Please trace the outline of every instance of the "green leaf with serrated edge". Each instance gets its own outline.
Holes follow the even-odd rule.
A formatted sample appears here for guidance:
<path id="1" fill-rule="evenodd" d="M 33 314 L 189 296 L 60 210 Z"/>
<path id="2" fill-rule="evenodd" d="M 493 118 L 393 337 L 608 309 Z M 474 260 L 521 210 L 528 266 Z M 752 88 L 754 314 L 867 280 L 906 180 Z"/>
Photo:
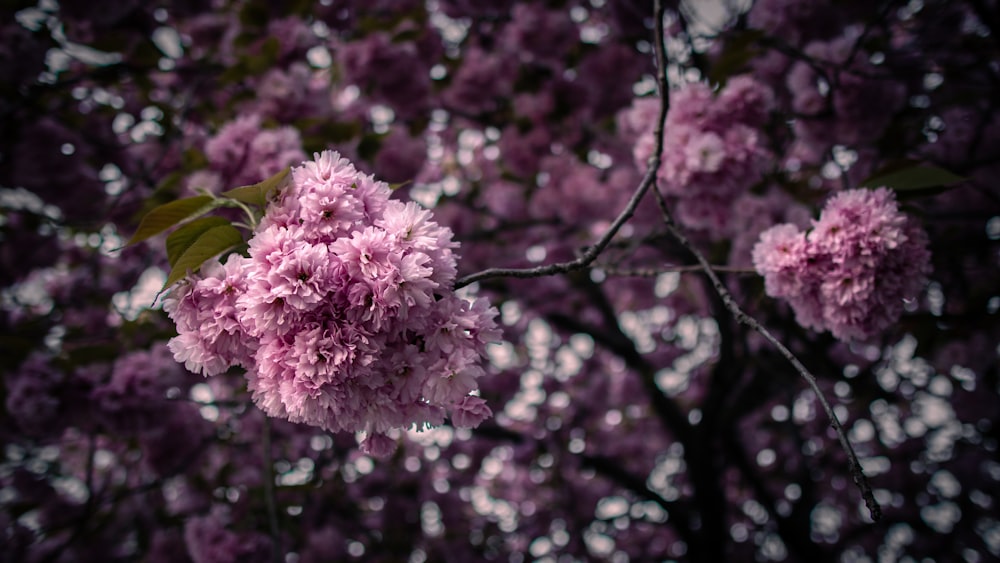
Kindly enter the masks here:
<path id="1" fill-rule="evenodd" d="M 888 187 L 896 191 L 913 191 L 952 185 L 965 180 L 965 178 L 939 167 L 928 165 L 912 165 L 892 170 L 883 169 L 870 178 L 864 181 L 861 185 L 873 188 L 883 186 Z"/>
<path id="2" fill-rule="evenodd" d="M 168 288 L 191 272 L 198 270 L 204 262 L 217 255 L 240 244 L 243 240 L 240 231 L 230 225 L 221 225 L 212 228 L 201 234 L 179 258 L 173 267 L 164 284 L 163 289 Z"/>
<path id="3" fill-rule="evenodd" d="M 230 221 L 222 217 L 211 216 L 194 220 L 182 226 L 168 236 L 166 242 L 166 249 L 169 264 L 172 268 L 183 253 L 203 234 L 210 229 L 223 225 L 231 225 Z"/>
<path id="4" fill-rule="evenodd" d="M 269 193 L 278 190 L 290 172 L 290 167 L 286 167 L 275 175 L 259 183 L 247 186 L 243 186 L 232 189 L 222 193 L 222 196 L 242 202 L 261 207 L 265 207 Z"/>
<path id="5" fill-rule="evenodd" d="M 184 220 L 202 215 L 214 208 L 213 198 L 206 196 L 195 196 L 174 201 L 164 204 L 153 209 L 143 217 L 136 232 L 126 244 L 126 246 L 145 240 L 179 223 Z"/>

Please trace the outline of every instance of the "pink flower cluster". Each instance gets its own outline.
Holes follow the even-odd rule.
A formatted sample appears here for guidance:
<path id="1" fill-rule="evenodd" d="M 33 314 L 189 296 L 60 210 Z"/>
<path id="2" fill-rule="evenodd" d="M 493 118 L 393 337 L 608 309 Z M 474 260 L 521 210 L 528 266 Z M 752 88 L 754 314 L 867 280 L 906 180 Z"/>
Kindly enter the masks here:
<path id="1" fill-rule="evenodd" d="M 396 444 L 385 434 L 392 429 L 441 425 L 447 413 L 455 426 L 473 427 L 492 414 L 484 400 L 475 394 L 486 344 L 498 340 L 494 310 L 482 297 L 471 302 L 452 292 L 457 269 L 451 231 L 433 221 L 429 211 L 390 198 L 389 186 L 361 173 L 336 152 L 327 151 L 291 170 L 291 180 L 271 203 L 249 243 L 249 256 L 231 255 L 224 265 L 215 263 L 173 291 L 163 306 L 177 324 L 178 334 L 168 345 L 189 370 L 211 376 L 242 365 L 256 404 L 269 415 L 334 431 L 367 432 L 361 449 L 374 455 L 388 455 Z"/>
<path id="2" fill-rule="evenodd" d="M 251 114 L 241 116 L 223 125 L 216 134 L 205 142 L 204 150 L 211 169 L 193 174 L 188 183 L 193 188 L 202 188 L 213 191 L 224 185 L 231 187 L 251 184 L 275 174 L 289 165 L 300 162 L 306 158 L 298 130 L 289 126 L 265 130 L 261 116 Z M 286 94 L 285 104 L 290 103 Z"/>
<path id="3" fill-rule="evenodd" d="M 773 105 L 773 96 L 769 88 L 747 76 L 736 76 L 716 95 L 706 83 L 690 83 L 671 95 L 671 104 L 665 126 L 662 162 L 658 176 L 658 183 L 665 193 L 676 198 L 676 213 L 679 221 L 690 228 L 709 229 L 720 234 L 729 233 L 724 229 L 729 221 L 733 201 L 761 179 L 768 152 L 759 131 Z M 654 149 L 653 126 L 657 103 L 639 100 L 623 121 L 627 124 L 645 124 L 645 130 L 636 143 L 633 153 L 636 164 L 644 170 Z"/>
<path id="4" fill-rule="evenodd" d="M 821 331 L 828 330 L 837 338 L 844 341 L 868 339 L 895 323 L 901 314 L 905 300 L 915 298 L 921 290 L 930 271 L 930 255 L 927 236 L 919 226 L 899 210 L 893 192 L 885 188 L 845 190 L 829 200 L 808 235 L 793 224 L 779 224 L 763 232 L 753 251 L 754 267 L 765 279 L 765 288 L 768 296 L 785 298 L 792 306 L 799 324 Z"/>
<path id="5" fill-rule="evenodd" d="M 855 48 L 864 32 L 860 27 L 849 27 L 839 36 L 827 41 L 812 41 L 803 50 L 810 62 L 797 61 L 788 70 L 785 80 L 788 91 L 791 95 L 791 108 L 798 116 L 792 124 L 796 139 L 791 151 L 792 158 L 809 163 L 823 163 L 834 144 L 857 147 L 870 144 L 880 138 L 896 113 L 907 106 L 908 94 L 904 82 L 888 78 L 878 66 L 869 62 L 867 54 Z M 816 69 L 826 68 L 826 77 Z"/>

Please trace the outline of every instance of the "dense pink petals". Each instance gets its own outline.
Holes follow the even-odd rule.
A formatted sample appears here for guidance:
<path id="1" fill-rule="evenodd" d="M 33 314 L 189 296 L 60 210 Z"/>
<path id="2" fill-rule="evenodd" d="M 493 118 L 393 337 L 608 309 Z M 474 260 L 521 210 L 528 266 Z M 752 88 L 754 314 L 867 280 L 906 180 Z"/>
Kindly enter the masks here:
<path id="1" fill-rule="evenodd" d="M 367 432 L 361 450 L 381 458 L 394 450 L 395 442 L 384 433 L 397 428 L 423 428 L 443 423 L 446 412 L 461 426 L 473 427 L 492 414 L 484 400 L 474 396 L 487 344 L 500 339 L 494 320 L 497 311 L 481 298 L 470 302 L 451 291 L 456 272 L 453 234 L 415 204 L 390 200 L 389 186 L 361 173 L 336 152 L 328 151 L 292 170 L 291 179 L 274 199 L 249 243 L 248 257 L 231 257 L 225 266 L 206 266 L 203 276 L 177 290 L 167 306 L 180 334 L 169 345 L 176 359 L 194 371 L 212 375 L 243 365 L 254 402 L 269 415 L 334 431 Z"/>
<path id="2" fill-rule="evenodd" d="M 361 451 L 374 457 L 379 458 L 383 458 L 388 456 L 395 450 L 397 445 L 396 441 L 384 434 L 378 433 L 371 433 L 360 443 Z"/>
<path id="3" fill-rule="evenodd" d="M 679 222 L 691 228 L 707 230 L 718 238 L 728 234 L 733 202 L 761 180 L 769 152 L 759 131 L 774 103 L 773 95 L 768 87 L 747 76 L 736 76 L 716 95 L 705 83 L 687 84 L 672 96 L 665 126 L 663 151 L 658 176 L 659 188 L 677 200 L 676 213 Z M 643 170 L 654 150 L 653 134 L 657 105 L 648 100 L 640 99 L 619 120 L 628 135 L 638 134 L 633 153 L 636 165 Z"/>
<path id="4" fill-rule="evenodd" d="M 492 416 L 492 412 L 486 404 L 485 400 L 479 397 L 467 396 L 452 410 L 452 420 L 455 426 L 461 428 L 475 428 L 484 420 Z"/>
<path id="5" fill-rule="evenodd" d="M 926 234 L 910 219 L 899 210 L 892 192 L 884 188 L 873 190 L 861 189 L 844 191 L 830 199 L 808 235 L 792 224 L 777 225 L 764 232 L 753 250 L 754 266 L 764 278 L 767 295 L 787 299 L 801 325 L 830 332 L 840 340 L 866 340 L 894 324 L 901 314 L 905 300 L 915 298 L 922 288 L 930 269 L 930 256 Z"/>
<path id="6" fill-rule="evenodd" d="M 173 289 L 164 302 L 164 308 L 177 325 L 178 335 L 167 344 L 177 360 L 184 363 L 188 370 L 208 376 L 222 373 L 234 365 L 249 366 L 257 343 L 247 334 L 237 309 L 237 300 L 246 290 L 245 270 L 248 262 L 240 255 L 231 255 L 225 265 L 214 263 L 205 267 L 201 275 L 179 285 Z"/>
<path id="7" fill-rule="evenodd" d="M 301 161 L 306 157 L 301 148 L 301 140 L 298 130 L 292 127 L 284 127 L 277 129 L 264 129 L 260 115 L 249 115 L 240 117 L 222 126 L 216 135 L 207 140 L 205 147 L 205 154 L 213 171 L 221 175 L 225 181 L 234 185 L 244 185 L 258 182 L 275 174 L 287 166 Z"/>

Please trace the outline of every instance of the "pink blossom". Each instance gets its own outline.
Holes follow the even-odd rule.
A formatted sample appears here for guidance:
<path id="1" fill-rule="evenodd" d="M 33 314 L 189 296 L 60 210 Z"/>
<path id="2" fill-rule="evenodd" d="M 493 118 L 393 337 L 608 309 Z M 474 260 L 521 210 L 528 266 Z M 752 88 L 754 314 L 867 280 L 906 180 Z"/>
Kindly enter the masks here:
<path id="1" fill-rule="evenodd" d="M 406 182 L 414 179 L 419 174 L 427 156 L 427 146 L 424 138 L 411 136 L 405 127 L 392 127 L 389 134 L 383 140 L 373 163 L 375 174 L 389 182 Z"/>
<path id="2" fill-rule="evenodd" d="M 759 131 L 774 103 L 772 92 L 769 88 L 747 76 L 739 76 L 731 79 L 717 95 L 704 83 L 688 84 L 673 94 L 665 126 L 663 151 L 657 182 L 665 193 L 676 199 L 677 221 L 693 229 L 705 229 L 720 239 L 727 229 L 734 201 L 762 178 L 770 154 Z M 624 115 L 619 116 L 619 125 L 629 137 L 634 130 L 643 129 L 633 148 L 634 163 L 644 170 L 654 149 L 653 129 L 658 105 L 651 101 L 639 99 Z"/>
<path id="3" fill-rule="evenodd" d="M 724 142 L 719 136 L 711 132 L 706 132 L 692 138 L 690 143 L 683 147 L 685 157 L 684 166 L 691 172 L 702 172 L 713 173 L 719 170 L 726 156 Z"/>
<path id="4" fill-rule="evenodd" d="M 272 547 L 269 539 L 259 533 L 247 532 L 240 533 L 227 529 L 230 518 L 228 508 L 217 504 L 209 514 L 188 518 L 184 525 L 184 541 L 191 559 L 196 563 L 218 563 L 242 561 L 265 561 Z"/>
<path id="5" fill-rule="evenodd" d="M 512 59 L 506 59 L 492 51 L 488 51 L 472 46 L 466 53 L 461 65 L 455 72 L 448 90 L 444 92 L 443 98 L 449 108 L 464 114 L 474 115 L 497 110 L 502 102 L 512 94 L 515 63 Z"/>
<path id="6" fill-rule="evenodd" d="M 389 455 L 395 450 L 397 445 L 396 441 L 384 434 L 378 433 L 371 433 L 360 444 L 362 452 L 377 457 L 385 457 Z"/>
<path id="7" fill-rule="evenodd" d="M 167 387 L 179 383 L 182 370 L 165 344 L 160 343 L 149 350 L 140 350 L 121 357 L 115 361 L 109 378 L 96 385 L 90 393 L 90 400 L 100 407 L 101 417 L 108 426 L 130 432 L 142 431 L 158 426 L 167 409 L 165 401 Z"/>
<path id="8" fill-rule="evenodd" d="M 247 259 L 234 255 L 223 265 L 209 265 L 201 277 L 179 287 L 166 307 L 180 332 L 170 345 L 176 359 L 194 371 L 215 375 L 234 365 L 244 366 L 253 401 L 268 415 L 333 431 L 368 432 L 361 449 L 378 456 L 389 454 L 396 443 L 383 434 L 395 428 L 422 428 L 443 423 L 446 412 L 472 426 L 491 414 L 482 400 L 469 398 L 477 391 L 487 344 L 500 339 L 493 319 L 497 312 L 483 299 L 468 301 L 452 292 L 457 267 L 452 233 L 415 204 L 389 200 L 389 186 L 361 173 L 336 152 L 327 151 L 291 170 L 291 180 L 273 200 L 249 243 Z"/>
<path id="9" fill-rule="evenodd" d="M 517 53 L 523 64 L 539 63 L 555 66 L 560 62 L 565 53 L 578 39 L 578 33 L 569 17 L 568 11 L 555 11 L 546 9 L 543 5 L 519 3 L 512 8 L 510 22 L 502 29 L 501 40 L 508 52 Z"/>
<path id="10" fill-rule="evenodd" d="M 774 95 L 770 89 L 762 86 L 760 82 L 748 75 L 739 75 L 729 79 L 725 86 L 718 94 L 718 106 L 725 109 L 731 120 L 753 127 L 759 127 L 765 124 L 769 113 L 775 104 Z"/>
<path id="11" fill-rule="evenodd" d="M 61 428 L 58 422 L 59 416 L 64 409 L 58 391 L 65 386 L 65 375 L 55 370 L 48 359 L 38 352 L 34 352 L 17 370 L 1 379 L 5 390 L 5 408 L 19 429 L 31 436 L 42 436 Z"/>
<path id="12" fill-rule="evenodd" d="M 247 366 L 251 364 L 256 344 L 249 336 L 238 316 L 237 300 L 246 290 L 245 270 L 248 262 L 242 257 L 233 253 L 224 264 L 210 263 L 204 267 L 201 274 L 177 285 L 164 300 L 164 309 L 176 324 L 179 334 L 167 343 L 176 360 L 184 363 L 187 370 L 208 376 L 222 373 L 234 365 Z"/>
<path id="13" fill-rule="evenodd" d="M 818 330 L 828 330 L 840 340 L 866 340 L 894 324 L 902 313 L 904 300 L 915 298 L 922 288 L 930 269 L 930 256 L 925 232 L 911 219 L 899 211 L 893 192 L 885 188 L 873 190 L 860 189 L 841 192 L 829 200 L 808 235 L 792 224 L 777 225 L 764 232 L 753 251 L 754 266 L 764 278 L 767 295 L 785 298 L 792 307 L 800 324 Z"/>
<path id="14" fill-rule="evenodd" d="M 406 119 L 426 109 L 431 95 L 432 86 L 429 74 L 430 64 L 425 59 L 432 49 L 412 41 L 397 41 L 387 32 L 368 33 L 363 40 L 351 41 L 333 45 L 346 80 L 369 92 L 373 101 L 383 101 L 389 104 L 401 118 Z"/>
<path id="15" fill-rule="evenodd" d="M 297 233 L 311 241 L 331 242 L 341 236 L 350 235 L 354 226 L 360 222 L 373 220 L 387 203 L 390 191 L 387 185 L 357 171 L 351 163 L 332 150 L 316 155 L 316 160 L 304 162 L 292 170 L 292 183 L 284 190 L 275 204 L 270 206 L 259 227 L 266 228 L 273 224 L 289 227 L 298 227 Z"/>
<path id="16" fill-rule="evenodd" d="M 492 412 L 486 404 L 485 400 L 479 397 L 467 396 L 452 410 L 452 421 L 456 427 L 463 428 L 475 428 L 484 420 L 492 416 Z"/>
<path id="17" fill-rule="evenodd" d="M 264 129 L 259 115 L 245 115 L 223 125 L 215 135 L 205 142 L 205 153 L 211 168 L 223 178 L 223 184 L 233 187 L 255 183 L 271 176 L 288 166 L 300 162 L 305 159 L 298 130 L 292 127 L 284 127 L 277 129 Z"/>
<path id="18" fill-rule="evenodd" d="M 251 239 L 250 250 L 252 258 L 249 262 L 247 274 L 248 294 L 237 305 L 244 309 L 262 299 L 266 303 L 280 302 L 289 310 L 288 314 L 307 312 L 315 308 L 323 299 L 332 283 L 330 279 L 339 275 L 341 263 L 335 256 L 331 256 L 326 244 L 313 244 L 296 237 L 297 233 L 288 229 L 270 227 Z"/>

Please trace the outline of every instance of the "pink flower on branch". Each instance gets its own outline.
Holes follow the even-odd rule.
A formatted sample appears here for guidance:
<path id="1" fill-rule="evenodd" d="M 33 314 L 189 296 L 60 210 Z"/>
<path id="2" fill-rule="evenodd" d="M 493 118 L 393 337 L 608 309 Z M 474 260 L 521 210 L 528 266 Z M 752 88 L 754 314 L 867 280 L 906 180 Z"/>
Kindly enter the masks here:
<path id="1" fill-rule="evenodd" d="M 449 414 L 456 426 L 476 426 L 492 413 L 477 393 L 486 346 L 500 337 L 494 321 L 496 311 L 482 298 L 470 301 L 453 293 L 457 265 L 451 231 L 432 220 L 431 213 L 412 204 L 391 200 L 389 186 L 361 173 L 336 152 L 327 151 L 293 169 L 290 182 L 272 202 L 249 243 L 248 256 L 231 255 L 225 265 L 207 266 L 203 274 L 173 290 L 166 306 L 180 333 L 169 343 L 175 357 L 191 370 L 213 376 L 235 366 L 243 366 L 254 401 L 266 414 L 335 431 L 367 432 L 361 449 L 374 455 L 388 455 L 395 443 L 385 434 L 391 430 L 440 425 Z"/>
<path id="2" fill-rule="evenodd" d="M 765 279 L 765 288 L 768 296 L 785 298 L 794 310 L 799 324 L 818 330 L 828 330 L 840 340 L 866 340 L 894 324 L 902 313 L 904 300 L 917 298 L 930 271 L 930 255 L 927 236 L 918 225 L 899 210 L 893 192 L 885 188 L 848 190 L 840 193 L 829 200 L 808 235 L 791 224 L 776 225 L 763 233 L 753 252 L 754 267 Z"/>
<path id="3" fill-rule="evenodd" d="M 657 179 L 659 187 L 676 201 L 677 220 L 688 228 L 707 230 L 719 239 L 728 233 L 733 203 L 762 178 L 771 156 L 760 130 L 774 105 L 772 92 L 767 86 L 746 76 L 738 76 L 731 79 L 721 91 L 715 92 L 705 83 L 686 84 L 671 96 L 671 106 L 666 119 L 662 160 Z M 644 169 L 654 149 L 653 120 L 656 104 L 646 99 L 639 99 L 619 119 L 628 136 L 638 134 L 632 156 L 638 168 Z"/>

